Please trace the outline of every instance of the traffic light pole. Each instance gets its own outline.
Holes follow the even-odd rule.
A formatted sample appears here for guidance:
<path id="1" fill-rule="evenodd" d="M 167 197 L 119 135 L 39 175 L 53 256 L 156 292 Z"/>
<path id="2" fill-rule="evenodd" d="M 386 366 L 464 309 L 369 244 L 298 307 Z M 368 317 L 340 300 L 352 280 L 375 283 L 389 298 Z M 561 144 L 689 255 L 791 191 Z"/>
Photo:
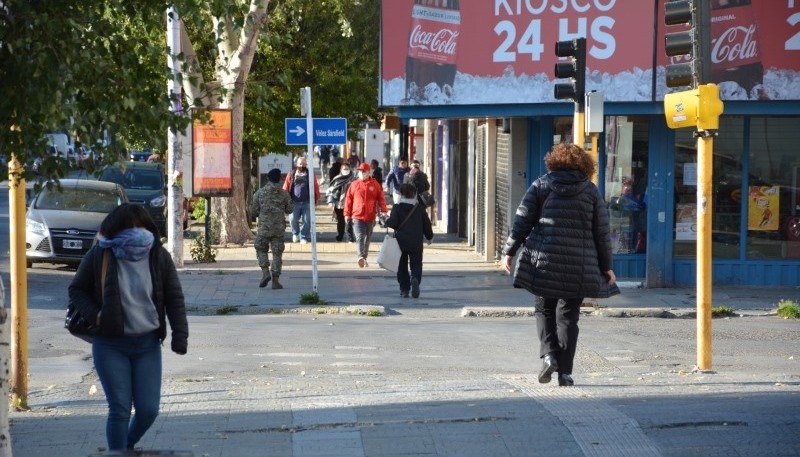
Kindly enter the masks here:
<path id="1" fill-rule="evenodd" d="M 585 114 L 584 103 L 575 101 L 575 110 L 573 118 L 573 143 L 583 148 L 585 147 Z M 592 153 L 596 155 L 596 150 Z"/>
<path id="2" fill-rule="evenodd" d="M 11 221 L 10 244 L 10 258 L 11 262 L 10 275 L 11 305 L 11 396 L 12 406 L 18 410 L 27 410 L 28 384 L 28 314 L 27 310 L 28 300 L 26 259 L 25 204 L 25 181 L 22 177 L 23 167 L 16 156 L 12 154 L 9 169 L 9 214 Z"/>
<path id="3" fill-rule="evenodd" d="M 668 94 L 664 98 L 666 120 L 670 128 L 696 127 L 697 143 L 697 233 L 696 256 L 697 320 L 697 363 L 695 369 L 699 371 L 711 371 L 712 367 L 712 189 L 713 175 L 713 138 L 718 128 L 718 120 L 723 108 L 718 89 L 714 84 L 703 84 L 710 80 L 710 3 L 705 0 L 677 0 L 664 3 L 664 20 L 666 26 L 680 25 L 684 30 L 665 34 L 665 51 L 668 57 L 691 56 L 692 62 L 669 64 L 665 67 L 666 87 L 692 86 L 692 90 Z"/>
<path id="4" fill-rule="evenodd" d="M 713 134 L 707 131 L 698 131 L 697 149 L 698 153 L 697 219 L 698 226 L 696 283 L 697 287 L 697 361 L 696 370 L 701 371 L 710 371 L 712 367 L 712 215 L 712 208 Z"/>

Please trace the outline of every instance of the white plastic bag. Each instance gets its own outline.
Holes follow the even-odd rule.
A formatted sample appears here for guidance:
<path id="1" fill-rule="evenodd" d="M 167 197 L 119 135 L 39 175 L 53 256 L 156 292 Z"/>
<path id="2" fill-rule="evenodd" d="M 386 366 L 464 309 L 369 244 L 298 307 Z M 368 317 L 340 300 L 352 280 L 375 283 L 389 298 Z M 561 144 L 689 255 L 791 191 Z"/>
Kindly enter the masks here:
<path id="1" fill-rule="evenodd" d="M 390 234 L 386 234 L 380 249 L 377 259 L 378 266 L 392 272 L 397 272 L 400 259 L 402 253 L 396 238 Z"/>

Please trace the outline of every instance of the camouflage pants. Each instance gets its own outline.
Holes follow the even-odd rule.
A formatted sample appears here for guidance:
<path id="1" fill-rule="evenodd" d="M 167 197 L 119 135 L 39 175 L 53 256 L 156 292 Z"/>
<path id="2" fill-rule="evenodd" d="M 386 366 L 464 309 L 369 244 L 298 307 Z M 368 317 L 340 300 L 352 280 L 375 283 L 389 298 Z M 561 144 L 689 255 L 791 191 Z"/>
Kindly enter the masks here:
<path id="1" fill-rule="evenodd" d="M 274 236 L 256 235 L 254 245 L 258 263 L 261 268 L 270 268 L 270 262 L 268 254 L 271 248 L 273 256 L 271 272 L 275 275 L 280 275 L 282 270 L 282 255 L 285 248 L 285 244 L 283 236 Z"/>

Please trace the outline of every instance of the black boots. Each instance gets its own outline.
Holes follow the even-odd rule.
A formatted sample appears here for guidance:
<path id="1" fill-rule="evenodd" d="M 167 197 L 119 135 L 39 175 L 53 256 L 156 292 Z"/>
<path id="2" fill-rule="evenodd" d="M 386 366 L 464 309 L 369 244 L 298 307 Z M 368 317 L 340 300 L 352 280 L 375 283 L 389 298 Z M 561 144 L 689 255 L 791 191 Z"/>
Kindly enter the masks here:
<path id="1" fill-rule="evenodd" d="M 268 267 L 266 268 L 262 268 L 262 277 L 260 282 L 259 285 L 260 288 L 264 288 L 270 282 L 271 278 L 270 271 Z"/>
<path id="2" fill-rule="evenodd" d="M 538 381 L 545 384 L 551 381 L 552 374 L 558 370 L 558 364 L 555 355 L 552 353 L 548 353 L 542 358 L 543 362 L 543 366 L 541 371 L 538 377 Z"/>
<path id="3" fill-rule="evenodd" d="M 570 374 L 559 374 L 558 377 L 558 382 L 559 386 L 574 386 L 574 382 Z"/>
<path id="4" fill-rule="evenodd" d="M 272 278 L 273 282 L 272 287 L 272 289 L 283 289 L 283 287 L 279 280 L 279 274 L 272 273 Z"/>

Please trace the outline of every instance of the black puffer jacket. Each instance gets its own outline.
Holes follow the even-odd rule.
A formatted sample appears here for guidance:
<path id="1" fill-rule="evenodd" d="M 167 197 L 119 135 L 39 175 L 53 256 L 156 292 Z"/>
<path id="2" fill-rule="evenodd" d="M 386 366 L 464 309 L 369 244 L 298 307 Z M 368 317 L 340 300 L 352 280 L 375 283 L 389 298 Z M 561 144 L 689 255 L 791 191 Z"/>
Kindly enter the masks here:
<path id="1" fill-rule="evenodd" d="M 102 308 L 102 313 L 99 331 L 101 335 L 112 337 L 124 335 L 124 320 L 117 276 L 118 261 L 108 248 L 108 265 L 104 293 L 102 297 L 100 280 L 103 254 L 106 250 L 95 245 L 84 256 L 68 289 L 69 299 L 80 313 L 95 320 Z M 188 325 L 183 294 L 175 266 L 169 254 L 157 239 L 149 253 L 150 269 L 153 286 L 153 300 L 157 308 L 160 325 L 158 330 L 160 341 L 164 341 L 167 335 L 166 319 L 168 319 L 172 333 L 171 348 L 175 353 L 186 354 L 188 342 Z"/>
<path id="2" fill-rule="evenodd" d="M 514 285 L 525 289 L 536 295 L 555 298 L 606 297 L 612 295 L 604 272 L 612 269 L 609 220 L 606 205 L 598 189 L 588 178 L 578 171 L 555 171 L 541 177 L 531 185 L 517 210 L 513 226 L 504 249 L 504 255 L 515 256 L 521 244 L 526 244 L 520 258 L 521 263 L 527 256 L 533 268 L 526 268 L 518 264 Z"/>
<path id="3" fill-rule="evenodd" d="M 416 200 L 403 198 L 397 204 L 393 205 L 390 215 L 386 222 L 385 226 L 395 229 L 395 236 L 402 252 L 419 252 L 423 250 L 423 237 L 428 240 L 432 240 L 433 236 L 432 225 L 430 220 L 423 206 L 414 204 Z M 402 224 L 399 230 L 396 228 Z"/>

